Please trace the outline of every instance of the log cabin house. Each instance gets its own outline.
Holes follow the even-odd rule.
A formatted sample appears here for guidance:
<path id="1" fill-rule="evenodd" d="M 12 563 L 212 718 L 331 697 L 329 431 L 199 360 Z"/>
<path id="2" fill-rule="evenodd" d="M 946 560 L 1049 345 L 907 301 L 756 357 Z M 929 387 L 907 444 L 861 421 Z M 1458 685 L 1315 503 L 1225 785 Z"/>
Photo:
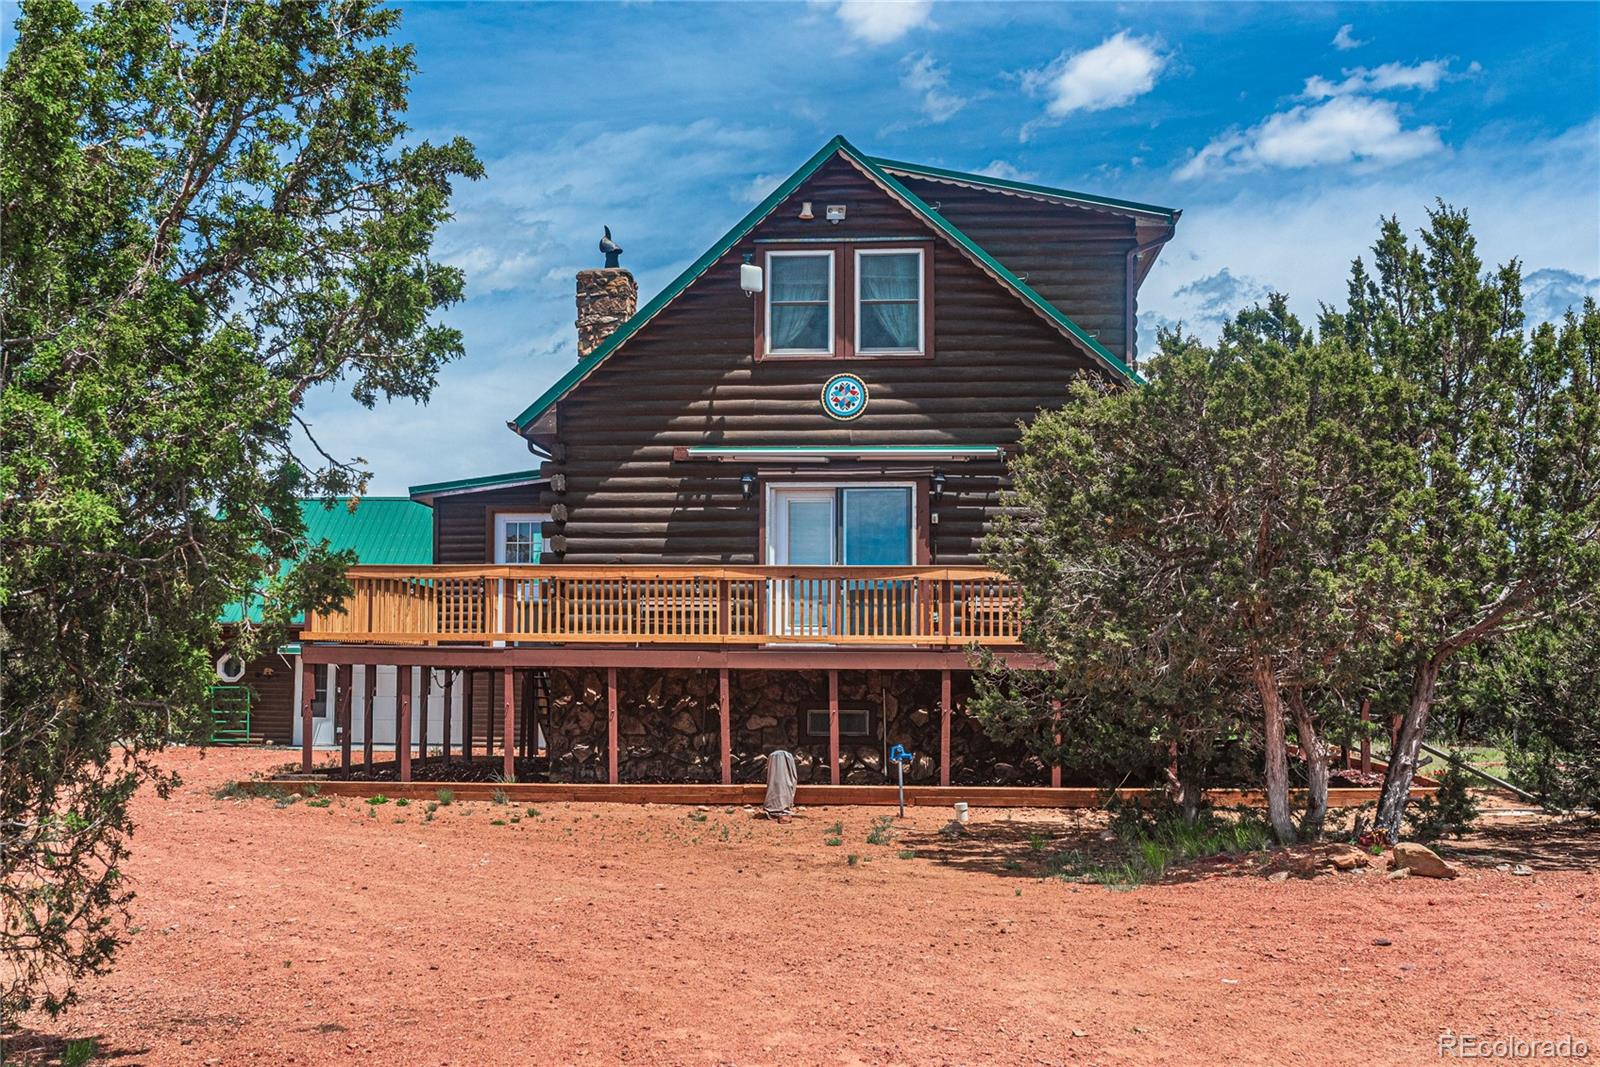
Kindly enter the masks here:
<path id="1" fill-rule="evenodd" d="M 1006 577 L 982 567 L 980 542 L 1006 481 L 1005 457 L 1034 413 L 1061 402 L 1078 375 L 1136 383 L 1136 294 L 1180 217 L 1171 209 L 867 156 L 835 137 L 642 309 L 631 274 L 619 265 L 578 274 L 578 362 L 508 423 L 542 461 L 537 491 L 476 478 L 412 491 L 435 511 L 432 566 L 357 567 L 344 611 L 311 617 L 301 635 L 303 673 L 330 668 L 343 770 L 352 773 L 353 708 L 394 716 L 397 751 L 384 777 L 464 780 L 485 770 L 516 781 L 733 783 L 762 781 L 771 749 L 795 752 L 802 782 L 869 785 L 893 780 L 886 752 L 897 743 L 914 753 L 908 783 L 1060 785 L 1062 772 L 994 742 L 961 713 L 975 644 L 1025 664 L 1014 592 Z M 411 706 L 418 686 L 444 688 L 444 718 L 422 739 Z M 363 695 L 363 675 L 402 666 L 392 700 Z M 301 685 L 303 765 L 312 768 L 312 684 Z"/>

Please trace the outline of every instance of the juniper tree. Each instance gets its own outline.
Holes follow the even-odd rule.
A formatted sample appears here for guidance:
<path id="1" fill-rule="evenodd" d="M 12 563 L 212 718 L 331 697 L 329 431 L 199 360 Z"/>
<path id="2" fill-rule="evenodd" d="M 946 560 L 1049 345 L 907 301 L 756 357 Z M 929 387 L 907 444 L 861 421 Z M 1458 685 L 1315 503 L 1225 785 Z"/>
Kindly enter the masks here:
<path id="1" fill-rule="evenodd" d="M 1188 740 L 1203 747 L 1258 720 L 1270 820 L 1281 841 L 1297 836 L 1289 808 L 1287 720 L 1292 709 L 1314 786 L 1306 829 L 1319 825 L 1328 786 L 1317 713 L 1326 695 L 1350 684 L 1390 576 L 1381 536 L 1395 484 L 1408 470 L 1385 442 L 1367 437 L 1359 426 L 1375 387 L 1366 365 L 1341 344 L 1316 344 L 1277 297 L 1230 322 L 1216 348 L 1168 333 L 1150 365 L 1148 385 L 1114 390 L 1081 387 L 1070 403 L 1038 417 L 1025 432 L 1004 514 L 986 545 L 992 562 L 1022 582 L 1026 644 L 1051 660 L 1054 698 L 1087 715 L 1121 700 L 1124 714 L 1175 734 L 1178 712 L 1209 725 Z M 1029 721 L 1043 737 L 1053 709 L 1016 697 L 1017 681 L 991 669 L 980 695 L 980 713 L 1021 737 Z"/>
<path id="2" fill-rule="evenodd" d="M 1386 383 L 1383 404 L 1373 412 L 1372 428 L 1415 451 L 1417 483 L 1396 498 L 1400 519 L 1391 547 L 1403 570 L 1403 611 L 1392 638 L 1394 660 L 1407 679 L 1399 737 L 1384 782 L 1377 822 L 1392 838 L 1397 837 L 1442 672 L 1454 657 L 1468 648 L 1592 604 L 1600 593 L 1600 316 L 1592 299 L 1562 322 L 1525 330 L 1518 262 L 1485 272 L 1465 213 L 1440 204 L 1414 246 L 1393 217 L 1383 223 L 1370 276 L 1359 258 L 1353 266 L 1346 311 L 1325 311 L 1321 328 L 1364 354 Z"/>
<path id="3" fill-rule="evenodd" d="M 148 757 L 169 735 L 195 726 L 209 674 L 220 608 L 243 597 L 301 547 L 300 494 L 361 491 L 361 465 L 296 447 L 308 390 L 341 380 L 359 402 L 429 396 L 439 366 L 461 354 L 460 335 L 434 318 L 463 294 L 461 273 L 429 258 L 456 180 L 481 174 L 471 145 L 459 139 L 440 146 L 411 138 L 403 119 L 413 52 L 392 39 L 400 13 L 373 3 L 125 3 L 82 10 L 64 0 L 25 3 L 0 83 L 0 493 L 6 561 L 1 590 L 4 716 L 0 723 L 0 949 L 10 970 L 0 983 L 4 1014 L 68 1004 L 74 979 L 107 966 L 118 943 L 131 794 L 145 783 L 168 786 Z M 283 587 L 282 610 L 321 603 L 338 588 L 341 560 L 319 554 Z"/>

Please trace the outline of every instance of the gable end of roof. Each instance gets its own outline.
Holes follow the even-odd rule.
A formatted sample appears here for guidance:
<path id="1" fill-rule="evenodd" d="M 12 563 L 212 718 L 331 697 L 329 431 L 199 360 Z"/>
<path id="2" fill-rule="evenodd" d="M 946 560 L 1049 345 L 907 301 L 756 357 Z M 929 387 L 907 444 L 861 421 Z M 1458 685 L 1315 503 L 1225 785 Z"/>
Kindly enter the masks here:
<path id="1" fill-rule="evenodd" d="M 728 252 L 834 155 L 841 155 L 938 232 L 1107 369 L 1135 383 L 1143 383 L 1141 376 L 897 179 L 880 162 L 861 153 L 842 136 L 835 136 L 656 296 L 617 329 L 587 357 L 581 359 L 509 424 L 523 434 L 545 413 Z M 1104 201 L 1128 207 L 1176 215 L 1164 209 L 1124 202 Z M 905 164 L 893 164 L 894 169 L 911 168 Z"/>

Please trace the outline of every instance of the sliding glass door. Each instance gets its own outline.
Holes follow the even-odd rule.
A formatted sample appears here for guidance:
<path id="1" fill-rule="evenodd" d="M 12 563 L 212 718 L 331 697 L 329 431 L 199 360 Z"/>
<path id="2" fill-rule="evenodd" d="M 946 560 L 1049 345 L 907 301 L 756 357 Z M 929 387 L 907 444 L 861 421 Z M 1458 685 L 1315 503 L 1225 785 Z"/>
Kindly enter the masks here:
<path id="1" fill-rule="evenodd" d="M 773 487 L 769 489 L 768 563 L 783 566 L 902 567 L 914 561 L 914 491 L 911 485 L 858 485 Z M 769 589 L 769 620 L 776 633 L 786 636 L 813 636 L 821 640 L 844 634 L 891 634 L 906 631 L 913 608 L 911 583 L 879 575 L 856 579 L 801 574 L 774 580 Z"/>

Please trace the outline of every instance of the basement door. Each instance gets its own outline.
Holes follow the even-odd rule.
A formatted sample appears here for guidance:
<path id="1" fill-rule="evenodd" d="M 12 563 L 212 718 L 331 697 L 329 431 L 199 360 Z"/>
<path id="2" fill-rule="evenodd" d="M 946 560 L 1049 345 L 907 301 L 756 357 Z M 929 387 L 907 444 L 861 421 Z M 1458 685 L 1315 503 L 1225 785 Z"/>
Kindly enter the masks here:
<path id="1" fill-rule="evenodd" d="M 398 686 L 397 667 L 357 665 L 352 668 L 352 744 L 360 747 L 365 739 L 366 672 L 376 670 L 376 698 L 374 704 L 373 741 L 376 746 L 392 748 L 395 742 L 395 699 Z M 420 737 L 421 715 L 427 714 L 430 749 L 441 744 L 444 718 L 443 670 L 433 670 L 432 689 L 424 709 L 423 688 L 428 682 L 427 669 L 409 668 L 413 671 L 412 684 L 411 734 L 414 741 Z M 315 747 L 334 748 L 340 745 L 332 697 L 335 668 L 331 665 L 319 665 L 314 670 L 316 689 L 313 704 L 313 743 Z M 461 678 L 459 674 L 452 689 L 452 746 L 460 749 L 463 707 Z M 297 747 L 301 744 L 300 690 L 301 680 L 299 657 L 293 657 L 296 681 L 292 713 L 292 744 Z"/>

